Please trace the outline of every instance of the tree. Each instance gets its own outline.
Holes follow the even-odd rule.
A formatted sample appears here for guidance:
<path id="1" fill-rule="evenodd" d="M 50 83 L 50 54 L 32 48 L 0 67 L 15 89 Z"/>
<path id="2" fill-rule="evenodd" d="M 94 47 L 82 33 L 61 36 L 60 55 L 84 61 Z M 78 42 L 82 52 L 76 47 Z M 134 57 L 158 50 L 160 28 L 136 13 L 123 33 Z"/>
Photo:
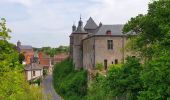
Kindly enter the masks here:
<path id="1" fill-rule="evenodd" d="M 129 38 L 133 40 L 132 46 L 131 44 L 131 49 L 140 53 L 143 58 L 145 57 L 146 58 L 150 59 L 154 56 L 158 56 L 154 54 L 157 53 L 158 53 L 156 49 L 155 51 L 155 46 L 160 46 L 163 41 L 164 46 L 166 41 L 166 45 L 168 45 L 170 44 L 169 40 L 170 36 L 169 32 L 170 28 L 170 23 L 169 25 L 170 19 L 170 1 L 168 0 L 160 0 L 158 1 L 153 1 L 153 2 L 149 4 L 149 9 L 147 14 L 145 15 L 141 15 L 141 14 L 134 18 L 130 18 L 132 19 L 124 26 L 123 32 L 126 33 L 130 31 L 133 32 L 134 32 L 138 35 L 132 36 Z"/>
<path id="2" fill-rule="evenodd" d="M 42 98 L 41 91 L 39 91 L 40 89 L 35 88 L 35 92 L 36 91 L 35 93 L 26 82 L 25 77 L 24 79 L 23 69 L 22 65 L 18 63 L 19 56 L 17 52 L 14 48 L 14 45 L 8 42 L 8 39 L 10 39 L 9 33 L 10 31 L 6 26 L 6 22 L 4 18 L 2 18 L 0 22 L 0 99 L 5 100 L 25 100 L 29 99 L 34 100 L 41 100 Z"/>
<path id="3" fill-rule="evenodd" d="M 160 0 L 158 1 L 156 0 L 149 4 L 148 14 L 144 15 L 138 15 L 137 17 L 133 18 L 125 25 L 124 30 L 123 28 L 124 33 L 131 31 L 131 32 L 135 32 L 137 35 L 129 37 L 131 41 L 130 46 L 131 50 L 133 50 L 140 53 L 140 57 L 144 59 L 145 59 L 145 61 L 143 65 L 143 70 L 140 75 L 140 80 L 142 81 L 144 89 L 139 92 L 138 99 L 141 100 L 165 100 L 170 99 L 170 89 L 169 85 L 170 81 L 169 80 L 170 66 L 169 62 L 170 62 L 170 15 L 170 1 L 168 0 Z"/>
<path id="4" fill-rule="evenodd" d="M 127 62 L 120 67 L 114 66 L 112 66 L 108 73 L 107 78 L 106 76 L 107 82 L 108 83 L 107 86 L 108 86 L 107 91 L 110 91 L 110 95 L 111 94 L 114 96 L 122 96 L 123 94 L 128 95 L 129 95 L 128 98 L 132 100 L 136 100 L 138 95 L 139 95 L 139 91 L 141 91 L 143 87 L 142 88 L 142 83 L 140 79 L 140 73 L 142 70 L 141 64 L 140 64 L 138 59 L 132 57 L 128 57 L 127 60 Z"/>
<path id="5" fill-rule="evenodd" d="M 23 53 L 20 53 L 19 56 L 19 63 L 22 64 L 25 59 L 25 57 Z"/>
<path id="6" fill-rule="evenodd" d="M 160 56 L 162 57 L 153 60 L 147 63 L 144 70 L 141 74 L 140 77 L 143 83 L 143 86 L 144 88 L 141 92 L 140 90 L 140 94 L 138 98 L 140 100 L 169 100 L 170 98 L 170 84 L 169 86 L 170 80 L 170 57 L 168 56 Z"/>

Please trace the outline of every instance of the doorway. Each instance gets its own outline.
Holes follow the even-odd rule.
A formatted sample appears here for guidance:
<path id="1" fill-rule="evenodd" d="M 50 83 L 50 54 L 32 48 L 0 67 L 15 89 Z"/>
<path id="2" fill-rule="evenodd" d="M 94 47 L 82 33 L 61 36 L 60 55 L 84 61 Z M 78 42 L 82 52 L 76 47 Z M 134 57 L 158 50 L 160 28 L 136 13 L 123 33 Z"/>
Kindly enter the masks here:
<path id="1" fill-rule="evenodd" d="M 104 62 L 104 67 L 106 71 L 107 69 L 107 59 L 105 59 Z"/>

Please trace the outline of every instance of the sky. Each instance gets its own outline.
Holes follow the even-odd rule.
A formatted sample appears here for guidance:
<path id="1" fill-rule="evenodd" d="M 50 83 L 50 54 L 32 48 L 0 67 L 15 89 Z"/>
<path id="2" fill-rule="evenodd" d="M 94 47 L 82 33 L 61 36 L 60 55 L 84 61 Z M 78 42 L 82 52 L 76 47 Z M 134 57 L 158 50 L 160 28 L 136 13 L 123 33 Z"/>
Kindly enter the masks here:
<path id="1" fill-rule="evenodd" d="M 69 35 L 70 35 L 72 31 L 72 26 L 74 22 L 77 25 L 81 15 L 83 21 L 84 26 L 90 15 L 98 25 L 101 21 L 103 25 L 104 24 L 125 24 L 131 17 L 135 17 L 139 14 L 146 14 L 147 12 L 149 0 L 0 0 L 0 18 L 5 18 L 7 21 L 7 27 L 11 29 L 12 31 L 10 34 L 11 38 L 9 41 L 15 44 L 16 44 L 19 39 L 23 45 L 31 45 L 34 47 L 44 47 L 46 46 L 57 47 L 61 45 L 69 45 Z"/>

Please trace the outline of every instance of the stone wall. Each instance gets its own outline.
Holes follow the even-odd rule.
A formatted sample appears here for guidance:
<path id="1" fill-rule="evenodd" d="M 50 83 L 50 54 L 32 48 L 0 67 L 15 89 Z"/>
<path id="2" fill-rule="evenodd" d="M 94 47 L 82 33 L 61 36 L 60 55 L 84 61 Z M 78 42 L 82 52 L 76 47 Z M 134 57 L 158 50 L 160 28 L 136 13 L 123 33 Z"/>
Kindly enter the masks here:
<path id="1" fill-rule="evenodd" d="M 83 40 L 83 68 L 85 69 L 89 69 L 87 68 L 93 69 L 95 62 L 94 63 L 95 58 L 94 60 L 95 55 L 94 48 L 95 37 L 93 37 Z"/>
<path id="2" fill-rule="evenodd" d="M 73 38 L 73 64 L 75 65 L 75 69 L 81 69 L 83 67 L 83 63 L 82 50 L 82 41 L 86 36 L 87 38 L 87 34 L 83 34 L 79 33 L 81 34 L 72 34 Z"/>
<path id="3" fill-rule="evenodd" d="M 96 36 L 95 43 L 95 61 L 96 65 L 98 63 L 103 63 L 104 66 L 104 60 L 107 60 L 107 64 L 108 66 L 112 64 L 116 64 L 115 63 L 116 58 L 119 64 L 120 63 L 124 61 L 124 52 L 123 54 L 124 48 L 124 44 L 123 37 L 119 36 L 114 36 L 116 37 L 110 36 L 98 36 L 97 38 Z M 108 40 L 113 40 L 113 50 L 109 50 L 107 46 L 108 46 L 107 43 Z"/>

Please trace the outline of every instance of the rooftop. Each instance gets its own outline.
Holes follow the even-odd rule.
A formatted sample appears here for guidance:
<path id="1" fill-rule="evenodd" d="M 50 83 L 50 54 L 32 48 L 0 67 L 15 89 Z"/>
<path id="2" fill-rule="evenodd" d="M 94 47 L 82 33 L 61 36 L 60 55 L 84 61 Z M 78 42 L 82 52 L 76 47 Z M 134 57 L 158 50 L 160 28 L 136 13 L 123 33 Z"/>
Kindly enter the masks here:
<path id="1" fill-rule="evenodd" d="M 36 63 L 31 63 L 33 64 L 26 65 L 24 69 L 27 70 L 42 70 L 43 68 L 44 67 Z"/>

